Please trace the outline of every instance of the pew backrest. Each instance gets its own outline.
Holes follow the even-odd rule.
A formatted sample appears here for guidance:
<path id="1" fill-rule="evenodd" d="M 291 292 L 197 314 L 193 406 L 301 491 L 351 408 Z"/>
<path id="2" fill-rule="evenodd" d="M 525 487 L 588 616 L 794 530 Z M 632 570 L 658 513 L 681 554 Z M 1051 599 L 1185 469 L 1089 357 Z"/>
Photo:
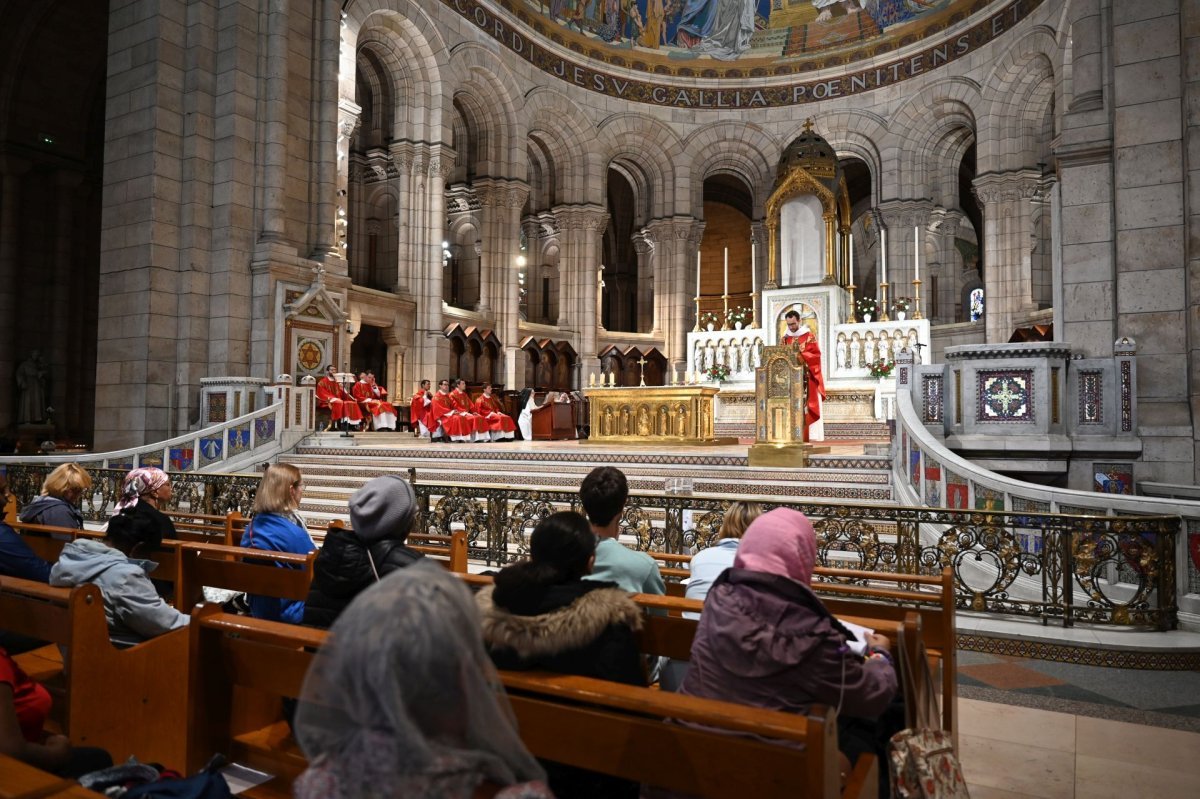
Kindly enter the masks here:
<path id="1" fill-rule="evenodd" d="M 831 709 L 816 706 L 808 716 L 759 709 L 581 677 L 504 671 L 500 676 L 510 697 L 525 744 L 534 755 L 702 797 L 738 795 L 837 797 L 839 772 L 835 714 Z M 238 689 L 275 696 L 297 696 L 315 652 L 326 640 L 326 631 L 232 616 L 211 605 L 195 609 L 190 630 L 192 645 L 188 709 L 189 769 L 199 768 L 214 750 L 240 754 L 239 740 L 271 740 L 271 734 L 253 730 L 261 721 L 239 713 Z M 278 753 L 277 772 L 293 778 L 303 766 L 302 757 L 293 751 Z M 874 782 L 864 774 L 856 774 L 863 796 L 873 796 Z M 873 775 L 874 761 L 867 758 L 860 767 Z"/>
<path id="2" fill-rule="evenodd" d="M 308 596 L 316 550 L 304 555 L 222 545 L 181 542 L 179 546 L 179 561 L 176 606 L 181 612 L 187 613 L 204 600 L 203 587 L 210 587 L 256 595 L 302 601 Z"/>

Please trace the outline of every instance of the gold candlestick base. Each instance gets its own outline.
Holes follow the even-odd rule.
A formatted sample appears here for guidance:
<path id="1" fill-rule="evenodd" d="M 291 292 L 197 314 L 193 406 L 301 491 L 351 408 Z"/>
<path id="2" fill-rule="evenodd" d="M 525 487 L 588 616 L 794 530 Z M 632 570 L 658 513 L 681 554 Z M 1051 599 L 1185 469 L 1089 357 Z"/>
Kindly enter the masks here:
<path id="1" fill-rule="evenodd" d="M 692 332 L 698 332 L 701 330 L 700 323 L 700 297 L 696 296 L 694 299 L 695 305 L 695 325 Z"/>
<path id="2" fill-rule="evenodd" d="M 923 319 L 924 317 L 921 311 L 921 302 L 920 287 L 923 283 L 918 277 L 911 282 L 914 288 L 914 311 L 911 319 L 918 320 Z"/>
<path id="3" fill-rule="evenodd" d="M 855 293 L 857 287 L 852 283 L 846 286 L 849 292 L 850 297 L 849 310 L 849 317 L 847 321 L 852 324 L 857 322 L 856 316 Z"/>
<path id="4" fill-rule="evenodd" d="M 878 321 L 883 322 L 891 321 L 890 317 L 887 311 L 888 305 L 888 289 L 889 285 L 886 281 L 879 284 L 880 298 L 879 316 Z"/>

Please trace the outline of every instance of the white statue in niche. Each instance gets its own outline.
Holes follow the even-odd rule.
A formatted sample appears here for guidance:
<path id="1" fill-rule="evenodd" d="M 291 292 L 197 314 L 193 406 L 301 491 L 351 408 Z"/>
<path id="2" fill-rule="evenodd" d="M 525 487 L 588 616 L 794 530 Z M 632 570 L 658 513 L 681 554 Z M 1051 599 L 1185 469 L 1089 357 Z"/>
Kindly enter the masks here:
<path id="1" fill-rule="evenodd" d="M 869 333 L 866 337 L 864 344 L 864 363 L 867 364 L 874 362 L 875 358 L 876 344 L 874 336 Z M 860 364 L 856 363 L 857 367 Z"/>
<path id="2" fill-rule="evenodd" d="M 849 368 L 857 368 L 860 363 L 860 341 L 857 335 L 855 335 L 850 342 L 850 359 Z"/>
<path id="3" fill-rule="evenodd" d="M 839 335 L 836 346 L 835 353 L 835 360 L 836 368 L 840 370 L 846 367 L 847 343 L 844 335 Z"/>

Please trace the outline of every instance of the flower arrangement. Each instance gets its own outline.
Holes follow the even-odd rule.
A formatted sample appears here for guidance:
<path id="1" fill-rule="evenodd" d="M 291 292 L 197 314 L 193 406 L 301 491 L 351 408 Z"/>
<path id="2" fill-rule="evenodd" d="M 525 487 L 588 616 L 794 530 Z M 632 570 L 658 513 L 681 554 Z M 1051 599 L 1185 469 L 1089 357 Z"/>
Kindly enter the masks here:
<path id="1" fill-rule="evenodd" d="M 730 325 L 736 325 L 740 323 L 744 326 L 749 323 L 752 317 L 751 310 L 743 306 L 739 306 L 734 308 L 729 309 L 727 313 L 727 320 Z"/>
<path id="2" fill-rule="evenodd" d="M 875 378 L 885 378 L 890 377 L 894 369 L 895 363 L 886 359 L 884 356 L 867 364 L 867 368 L 870 375 Z"/>
<path id="3" fill-rule="evenodd" d="M 874 316 L 877 311 L 877 303 L 875 299 L 870 297 L 861 297 L 856 300 L 855 304 L 857 313 L 860 318 L 864 318 L 868 315 Z"/>
<path id="4" fill-rule="evenodd" d="M 718 364 L 708 368 L 705 373 L 710 380 L 719 381 L 727 379 L 730 373 L 729 369 L 726 365 Z"/>
<path id="5" fill-rule="evenodd" d="M 907 297 L 897 297 L 893 303 L 893 309 L 897 312 L 907 313 L 914 306 L 914 299 Z"/>
<path id="6" fill-rule="evenodd" d="M 710 327 L 716 327 L 719 323 L 719 316 L 714 312 L 710 311 L 701 312 L 699 319 L 699 328 L 704 329 Z"/>

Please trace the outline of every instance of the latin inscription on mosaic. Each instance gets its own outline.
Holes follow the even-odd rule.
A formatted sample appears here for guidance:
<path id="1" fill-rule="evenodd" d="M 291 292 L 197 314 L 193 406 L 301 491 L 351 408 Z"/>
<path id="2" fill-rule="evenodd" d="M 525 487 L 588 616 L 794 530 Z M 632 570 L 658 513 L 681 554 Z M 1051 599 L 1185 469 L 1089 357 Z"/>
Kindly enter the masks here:
<path id="1" fill-rule="evenodd" d="M 497 0 L 506 13 L 502 17 L 477 0 L 441 0 L 444 4 L 536 68 L 581 88 L 630 101 L 684 108 L 745 108 L 789 106 L 853 95 L 892 85 L 962 59 L 1015 26 L 1040 6 L 1044 0 L 1015 0 L 1006 4 L 977 0 L 795 0 L 672 0 L 551 0 L 549 7 L 531 0 Z M 919 40 L 931 39 L 994 4 L 997 9 L 974 25 L 907 57 L 825 79 L 778 85 L 754 82 L 836 68 L 881 56 Z M 737 86 L 704 88 L 670 83 L 670 79 L 740 79 Z M 588 61 L 659 76 L 658 81 L 641 80 L 596 69 Z M 815 10 L 811 23 L 804 21 Z"/>
<path id="2" fill-rule="evenodd" d="M 1033 370 L 982 370 L 976 373 L 978 402 L 976 418 L 976 422 L 1030 423 L 1034 421 L 1033 400 Z"/>

